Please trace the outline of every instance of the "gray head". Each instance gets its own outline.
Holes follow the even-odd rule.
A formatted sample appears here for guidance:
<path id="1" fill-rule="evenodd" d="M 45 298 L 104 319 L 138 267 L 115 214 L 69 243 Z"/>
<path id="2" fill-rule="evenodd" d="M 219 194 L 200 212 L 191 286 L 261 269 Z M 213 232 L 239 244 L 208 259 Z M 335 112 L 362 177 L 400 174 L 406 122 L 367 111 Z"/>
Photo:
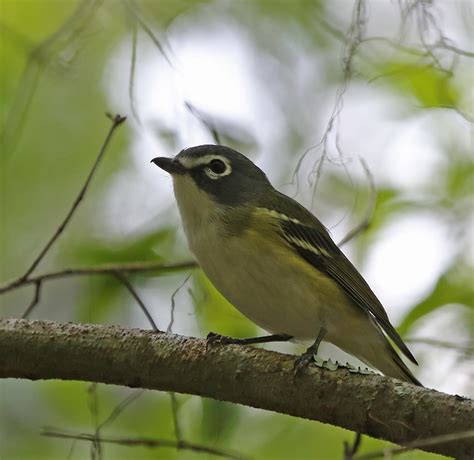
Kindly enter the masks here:
<path id="1" fill-rule="evenodd" d="M 158 166 L 172 175 L 174 180 L 178 176 L 186 176 L 190 177 L 198 189 L 210 195 L 217 203 L 229 206 L 237 206 L 251 201 L 257 198 L 266 190 L 273 188 L 262 170 L 246 157 L 240 153 L 228 147 L 217 145 L 202 145 L 183 150 L 172 159 L 160 157 L 151 160 Z"/>

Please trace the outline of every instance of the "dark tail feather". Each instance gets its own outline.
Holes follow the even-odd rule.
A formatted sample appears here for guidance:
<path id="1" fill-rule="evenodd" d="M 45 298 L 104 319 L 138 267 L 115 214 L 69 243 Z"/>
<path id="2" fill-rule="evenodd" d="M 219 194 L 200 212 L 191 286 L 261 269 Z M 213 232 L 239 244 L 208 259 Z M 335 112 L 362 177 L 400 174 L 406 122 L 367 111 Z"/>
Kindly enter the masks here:
<path id="1" fill-rule="evenodd" d="M 380 334 L 379 339 L 382 339 L 382 342 L 374 343 L 371 355 L 365 357 L 369 365 L 373 366 L 387 376 L 396 378 L 419 386 L 423 386 L 420 381 L 416 378 L 398 354 L 384 334 L 379 330 Z"/>
<path id="2" fill-rule="evenodd" d="M 402 375 L 403 376 L 402 380 L 404 380 L 419 386 L 423 386 L 421 382 L 417 379 L 402 360 L 396 352 L 396 351 L 392 349 L 392 358 L 395 365 L 398 369 L 397 375 L 392 375 L 395 377 L 400 379 Z"/>

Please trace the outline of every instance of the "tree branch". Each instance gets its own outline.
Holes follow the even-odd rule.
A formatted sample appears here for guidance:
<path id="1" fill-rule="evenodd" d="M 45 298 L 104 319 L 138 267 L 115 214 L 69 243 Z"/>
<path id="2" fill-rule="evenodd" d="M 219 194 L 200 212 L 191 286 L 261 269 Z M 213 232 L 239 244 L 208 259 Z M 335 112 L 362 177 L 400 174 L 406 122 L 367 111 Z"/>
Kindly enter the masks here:
<path id="1" fill-rule="evenodd" d="M 65 278 L 73 276 L 100 275 L 110 275 L 114 276 L 118 273 L 122 274 L 127 273 L 138 273 L 153 272 L 163 274 L 173 273 L 184 270 L 197 268 L 198 264 L 194 261 L 185 261 L 176 263 L 168 264 L 160 262 L 134 262 L 119 264 L 109 264 L 63 269 L 38 275 L 31 275 L 25 279 L 20 277 L 0 285 L 0 294 L 14 290 L 28 285 L 41 283 L 49 280 Z"/>
<path id="2" fill-rule="evenodd" d="M 105 437 L 96 438 L 95 435 L 80 433 L 82 434 L 65 433 L 58 431 L 45 430 L 41 434 L 46 437 L 59 438 L 71 440 L 77 440 L 93 442 L 97 440 L 101 443 L 107 443 L 130 447 L 142 446 L 149 448 L 174 448 L 180 450 L 190 450 L 199 453 L 203 453 L 234 460 L 242 460 L 244 457 L 235 453 L 228 452 L 215 448 L 185 441 L 180 441 L 164 439 L 144 438 L 127 438 Z"/>
<path id="3" fill-rule="evenodd" d="M 113 326 L 85 325 L 15 319 L 0 320 L 0 378 L 54 379 L 81 380 L 184 393 L 204 396 L 319 421 L 404 445 L 423 439 L 465 431 L 471 428 L 474 417 L 474 401 L 441 393 L 376 375 L 362 375 L 351 373 L 345 369 L 330 371 L 314 367 L 295 378 L 293 374 L 294 359 L 289 355 L 248 347 L 230 345 L 212 347 L 206 351 L 206 340 Z M 474 438 L 421 446 L 423 449 L 460 458 L 467 458 L 474 453 Z"/>

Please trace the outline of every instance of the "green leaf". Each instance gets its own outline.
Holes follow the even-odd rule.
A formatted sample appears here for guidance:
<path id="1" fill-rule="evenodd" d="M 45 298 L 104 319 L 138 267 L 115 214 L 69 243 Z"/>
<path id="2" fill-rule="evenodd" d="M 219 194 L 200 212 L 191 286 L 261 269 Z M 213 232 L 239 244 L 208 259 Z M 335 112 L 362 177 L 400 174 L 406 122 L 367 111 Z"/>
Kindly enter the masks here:
<path id="1" fill-rule="evenodd" d="M 430 294 L 410 311 L 406 315 L 397 329 L 401 335 L 406 334 L 414 325 L 419 319 L 448 304 L 460 304 L 468 307 L 474 309 L 474 286 L 472 282 L 474 275 L 472 268 L 463 266 L 459 267 L 456 261 L 438 280 Z"/>
<path id="2" fill-rule="evenodd" d="M 405 93 L 409 93 L 415 97 L 423 107 L 456 107 L 460 96 L 452 83 L 451 74 L 442 71 L 432 66 L 423 66 L 418 64 L 396 61 L 385 63 L 382 72 L 387 75 L 394 76 L 391 81 L 395 88 Z"/>

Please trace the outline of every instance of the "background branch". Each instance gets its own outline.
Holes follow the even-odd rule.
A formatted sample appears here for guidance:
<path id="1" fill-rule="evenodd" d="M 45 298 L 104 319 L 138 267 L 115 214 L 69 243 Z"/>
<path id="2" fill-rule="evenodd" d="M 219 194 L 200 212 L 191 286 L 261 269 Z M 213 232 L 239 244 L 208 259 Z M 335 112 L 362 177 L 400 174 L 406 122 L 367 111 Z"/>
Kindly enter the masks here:
<path id="1" fill-rule="evenodd" d="M 457 396 L 453 396 L 375 375 L 360 375 L 351 373 L 345 369 L 330 371 L 314 367 L 294 380 L 292 356 L 249 347 L 231 346 L 206 348 L 205 340 L 113 326 L 84 325 L 11 319 L 0 321 L 0 378 L 56 379 L 81 380 L 200 395 L 328 423 L 402 445 L 438 436 L 466 431 L 471 427 L 474 414 L 474 401 Z M 460 458 L 468 458 L 474 451 L 474 437 L 434 444 L 420 445 L 423 449 Z"/>
<path id="2" fill-rule="evenodd" d="M 66 433 L 58 431 L 46 430 L 40 434 L 47 437 L 94 442 L 97 440 L 101 443 L 108 443 L 131 447 L 141 446 L 149 448 L 174 448 L 180 450 L 187 450 L 235 460 L 242 460 L 244 457 L 234 453 L 226 452 L 216 448 L 188 442 L 186 441 L 178 441 L 165 439 L 145 438 L 139 438 L 97 437 L 91 434 L 83 434 Z"/>
<path id="3" fill-rule="evenodd" d="M 52 246 L 62 233 L 72 217 L 84 197 L 96 170 L 106 150 L 115 131 L 127 118 L 117 114 L 112 119 L 112 124 L 92 168 L 89 173 L 85 182 L 79 193 L 72 204 L 64 219 L 30 266 L 21 278 L 26 279 L 32 273 Z"/>
<path id="4" fill-rule="evenodd" d="M 158 262 L 135 262 L 119 264 L 106 264 L 86 267 L 68 268 L 56 271 L 48 272 L 43 274 L 30 276 L 25 279 L 20 278 L 12 280 L 0 286 L 0 294 L 17 289 L 32 284 L 36 284 L 55 279 L 60 279 L 75 276 L 100 275 L 116 275 L 116 273 L 138 273 L 153 272 L 162 274 L 165 273 L 171 273 L 196 268 L 198 264 L 194 261 L 185 261 L 177 263 L 169 264 Z"/>
<path id="5" fill-rule="evenodd" d="M 130 293 L 136 301 L 145 315 L 152 328 L 156 332 L 161 332 L 157 326 L 153 318 L 145 304 L 131 284 L 126 277 L 126 276 L 121 273 L 116 273 L 115 275 L 116 277 Z"/>

